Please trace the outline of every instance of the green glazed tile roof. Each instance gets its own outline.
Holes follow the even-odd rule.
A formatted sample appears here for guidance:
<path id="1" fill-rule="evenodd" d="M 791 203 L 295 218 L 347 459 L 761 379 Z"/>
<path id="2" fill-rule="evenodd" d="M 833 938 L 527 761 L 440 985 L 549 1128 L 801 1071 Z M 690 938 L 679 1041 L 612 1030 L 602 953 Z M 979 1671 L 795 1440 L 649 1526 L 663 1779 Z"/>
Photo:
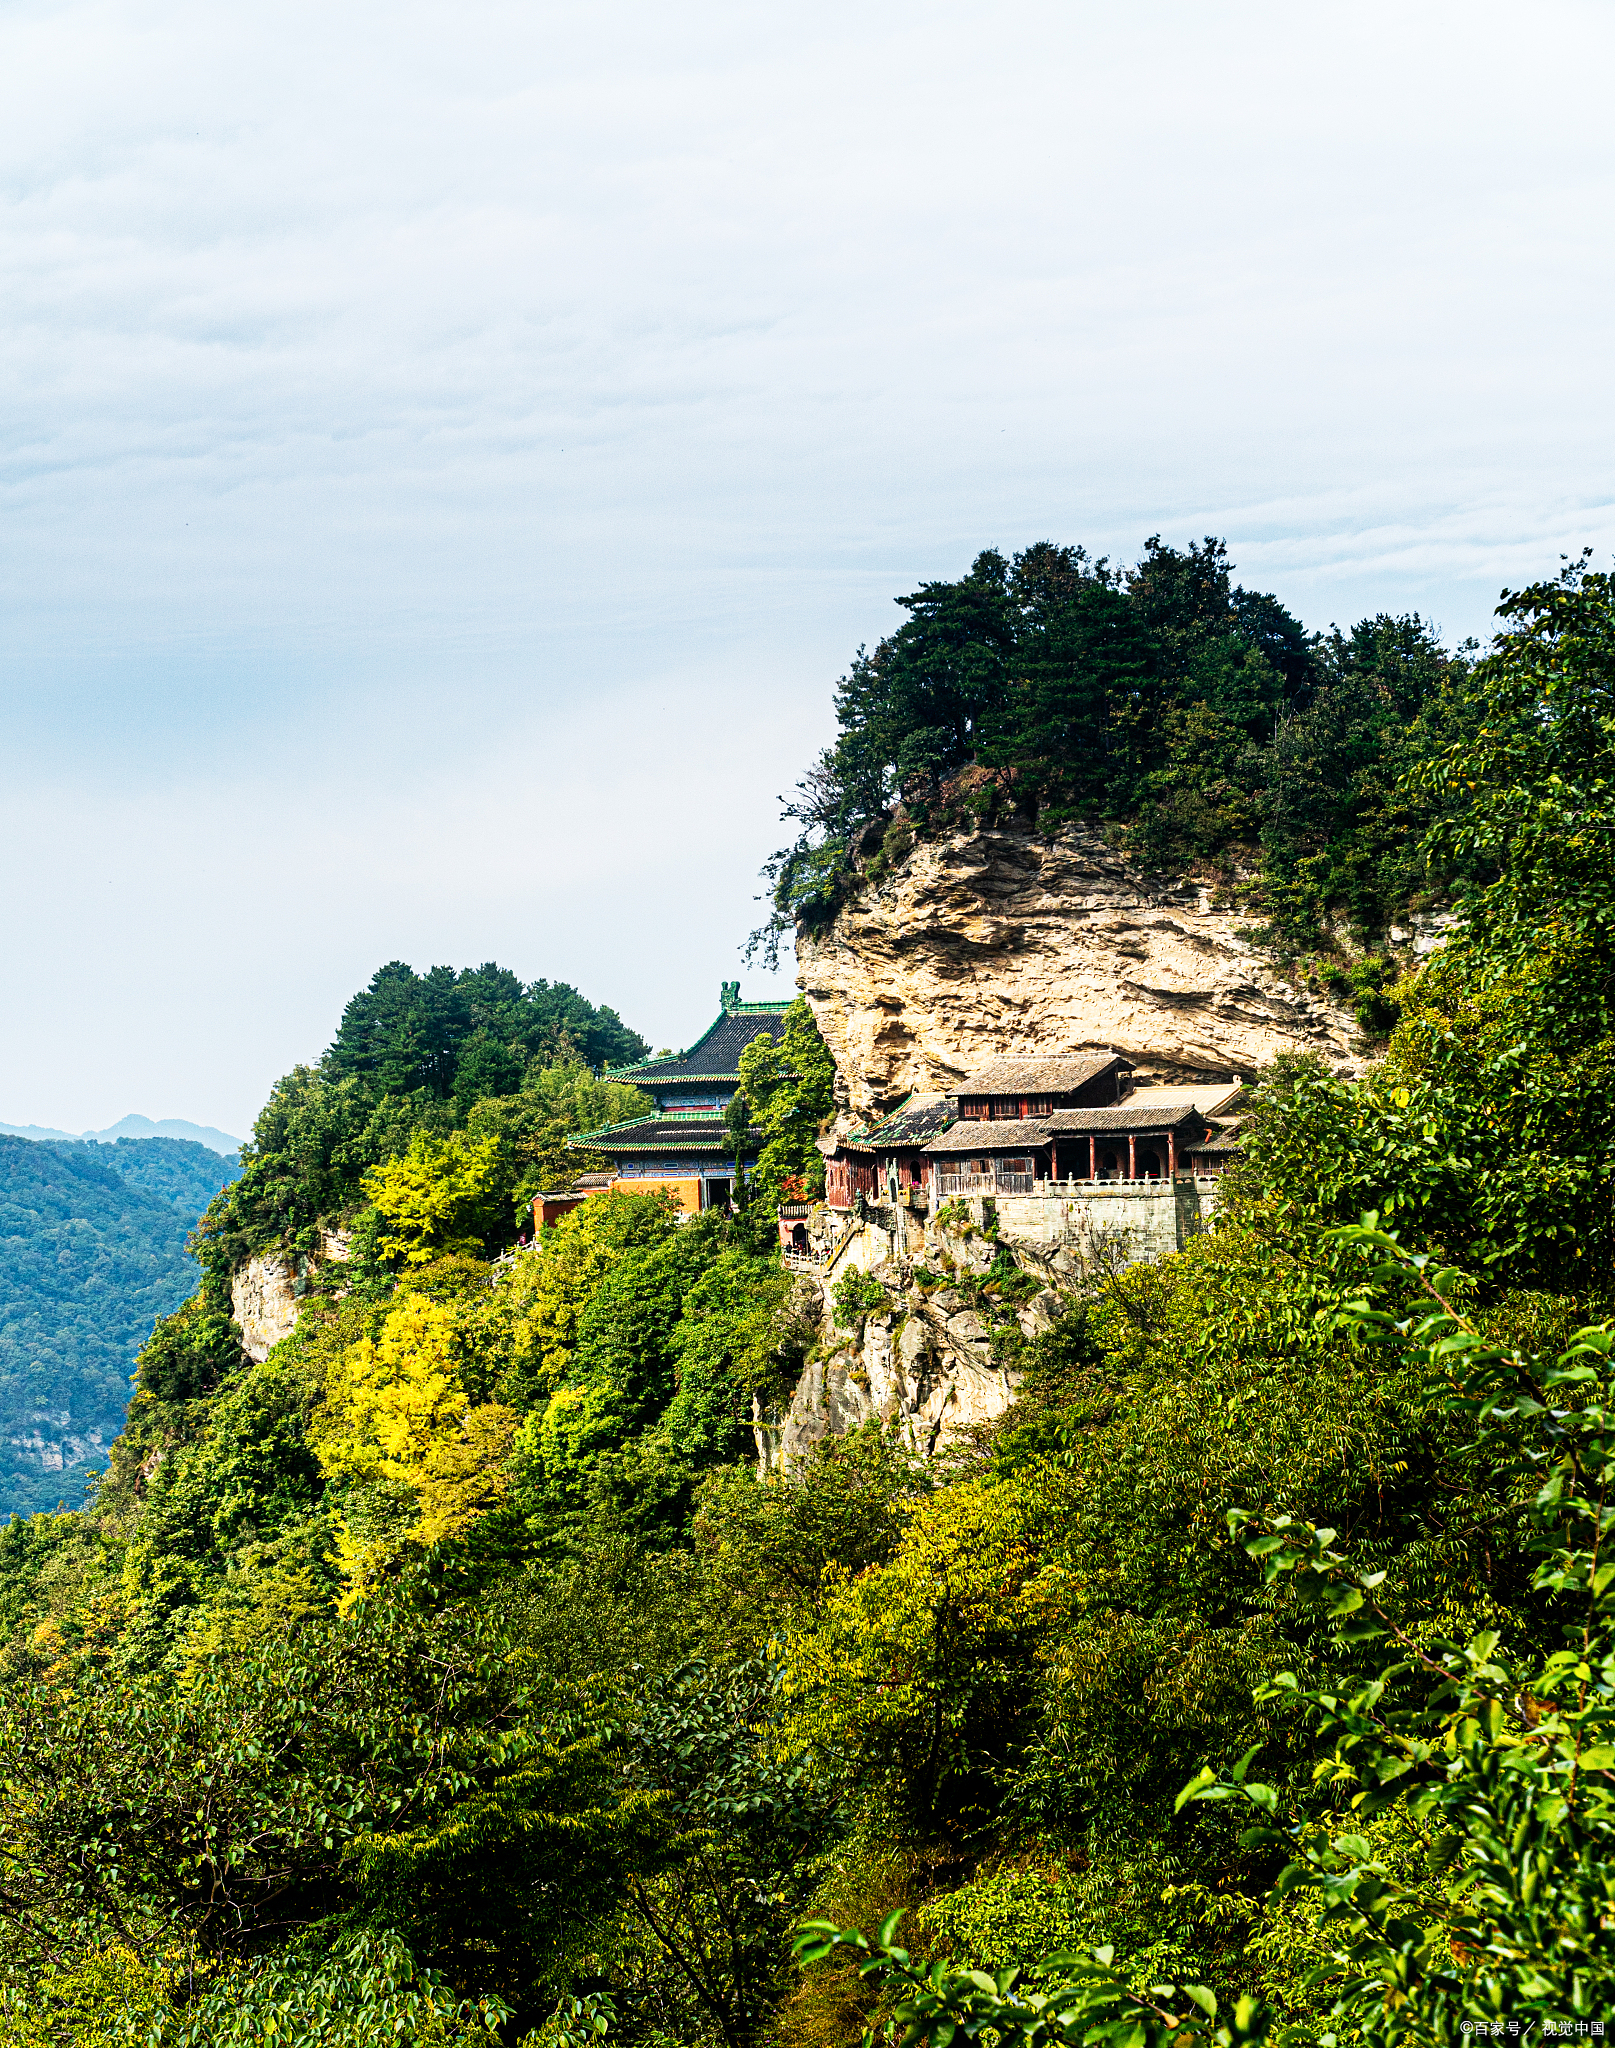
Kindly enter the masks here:
<path id="1" fill-rule="evenodd" d="M 949 1126 L 957 1116 L 956 1102 L 950 1096 L 935 1094 L 916 1094 L 909 1097 L 900 1107 L 874 1126 L 849 1132 L 843 1143 L 846 1149 L 859 1151 L 922 1146 Z"/>
<path id="2" fill-rule="evenodd" d="M 750 1042 L 766 1030 L 777 1038 L 792 1002 L 742 1003 L 726 994 L 723 1011 L 687 1052 L 605 1071 L 605 1079 L 631 1085 L 657 1087 L 686 1083 L 739 1082 L 739 1056 Z"/>
<path id="3" fill-rule="evenodd" d="M 567 1144 L 616 1156 L 656 1154 L 673 1158 L 704 1153 L 733 1157 L 734 1144 L 720 1116 L 703 1117 L 650 1115 L 572 1135 Z M 742 1150 L 744 1157 L 759 1152 L 767 1135 L 753 1126 Z"/>

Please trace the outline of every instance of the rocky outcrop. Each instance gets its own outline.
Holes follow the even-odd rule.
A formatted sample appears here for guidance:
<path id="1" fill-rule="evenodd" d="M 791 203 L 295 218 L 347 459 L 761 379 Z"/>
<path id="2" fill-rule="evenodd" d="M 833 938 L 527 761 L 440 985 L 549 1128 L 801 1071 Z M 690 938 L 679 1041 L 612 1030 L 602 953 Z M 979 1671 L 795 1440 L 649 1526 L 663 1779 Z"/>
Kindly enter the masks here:
<path id="1" fill-rule="evenodd" d="M 5 1441 L 15 1461 L 27 1461 L 43 1472 L 65 1472 L 89 1462 L 104 1460 L 107 1444 L 101 1427 L 93 1427 L 75 1432 L 71 1412 L 63 1410 L 56 1413 L 37 1413 L 27 1418 L 8 1435 Z"/>
<path id="2" fill-rule="evenodd" d="M 778 1454 L 788 1470 L 825 1437 L 845 1433 L 873 1417 L 898 1424 L 909 1446 L 921 1456 L 931 1456 L 942 1442 L 1001 1417 L 1013 1399 L 1018 1380 L 1011 1371 L 992 1365 L 989 1335 L 983 1318 L 958 1300 L 919 1308 L 905 1300 L 865 1319 L 861 1331 L 828 1356 L 814 1359 L 805 1367 L 778 1431 Z"/>
<path id="3" fill-rule="evenodd" d="M 754 1414 L 754 1432 L 761 1466 L 790 1469 L 827 1437 L 844 1433 L 873 1418 L 895 1426 L 912 1451 L 923 1457 L 1000 1419 L 1014 1400 L 1020 1374 L 995 1357 L 989 1315 L 1029 1340 L 1050 1324 L 1062 1291 L 1078 1277 L 1080 1262 L 1062 1254 L 1058 1271 L 1044 1258 L 1014 1259 L 1043 1283 L 1040 1291 L 1011 1312 L 971 1300 L 970 1281 L 987 1273 L 1008 1244 L 989 1239 L 974 1227 L 945 1229 L 913 1219 L 893 1217 L 891 1230 L 871 1222 L 845 1250 L 842 1271 L 853 1263 L 885 1296 L 847 1328 L 837 1323 L 830 1284 L 802 1277 L 803 1307 L 819 1325 L 819 1342 L 801 1375 L 788 1407 L 770 1426 Z M 959 1284 L 920 1286 L 914 1269 L 922 1260 L 954 1276 Z"/>
<path id="4" fill-rule="evenodd" d="M 307 1256 L 299 1254 L 281 1257 L 253 1256 L 231 1278 L 232 1315 L 241 1330 L 244 1350 L 254 1361 L 262 1364 L 275 1344 L 291 1333 L 295 1326 L 311 1263 Z M 342 1262 L 348 1258 L 349 1238 L 346 1232 L 325 1232 L 322 1236 L 322 1258 Z"/>
<path id="5" fill-rule="evenodd" d="M 256 1363 L 266 1359 L 271 1348 L 294 1328 L 298 1312 L 295 1261 L 268 1257 L 253 1256 L 231 1276 L 232 1315 L 242 1332 L 243 1348 Z"/>
<path id="6" fill-rule="evenodd" d="M 797 935 L 798 980 L 835 1059 L 844 1108 L 861 1117 L 885 1113 L 915 1089 L 945 1089 L 990 1057 L 1046 1055 L 1107 1048 L 1128 1054 L 1159 1081 L 1250 1073 L 1282 1053 L 1315 1052 L 1337 1071 L 1356 1073 L 1362 1056 L 1351 1010 L 1297 985 L 1240 933 L 1249 916 L 1218 901 L 1210 883 L 1155 883 L 1091 831 L 1070 829 L 1048 843 L 1029 831 L 1004 828 L 916 844 L 895 871 L 861 891 L 820 935 Z"/>

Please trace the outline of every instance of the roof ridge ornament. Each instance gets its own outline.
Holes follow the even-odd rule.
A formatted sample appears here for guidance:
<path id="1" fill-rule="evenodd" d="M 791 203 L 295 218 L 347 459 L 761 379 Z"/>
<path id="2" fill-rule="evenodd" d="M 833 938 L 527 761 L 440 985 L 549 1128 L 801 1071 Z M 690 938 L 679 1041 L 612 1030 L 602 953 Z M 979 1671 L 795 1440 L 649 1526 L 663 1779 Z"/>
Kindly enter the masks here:
<path id="1" fill-rule="evenodd" d="M 739 979 L 722 982 L 720 988 L 720 1004 L 725 1015 L 731 1015 L 740 1009 Z"/>

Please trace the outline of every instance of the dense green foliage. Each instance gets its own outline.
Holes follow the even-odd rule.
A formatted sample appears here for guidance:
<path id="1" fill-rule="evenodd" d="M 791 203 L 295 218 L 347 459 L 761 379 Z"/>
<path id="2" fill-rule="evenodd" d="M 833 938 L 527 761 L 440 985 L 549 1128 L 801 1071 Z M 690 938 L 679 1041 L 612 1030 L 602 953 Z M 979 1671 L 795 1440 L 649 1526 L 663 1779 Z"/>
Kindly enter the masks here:
<path id="1" fill-rule="evenodd" d="M 111 1145 L 100 1143 L 95 1148 L 95 1155 L 111 1166 L 125 1184 L 169 1203 L 188 1218 L 198 1217 L 221 1187 L 229 1184 L 239 1170 L 235 1155 L 221 1155 L 200 1142 L 162 1137 L 141 1139 L 121 1138 Z"/>
<path id="2" fill-rule="evenodd" d="M 1461 678 L 1460 740 L 1422 761 L 1423 803 L 1478 879 L 1464 928 L 1402 989 L 1386 1059 L 1356 1085 L 1297 1062 L 1269 1075 L 1216 1228 L 1160 1264 L 1079 1274 L 1018 1359 L 1026 1376 L 1008 1416 L 927 1464 L 878 1422 L 762 1478 L 751 1452 L 804 1362 L 900 1304 L 866 1278 L 813 1321 L 744 1218 L 677 1219 L 661 1196 L 601 1195 L 512 1256 L 496 1257 L 500 1143 L 521 1089 L 437 1123 L 408 1114 L 358 1183 L 353 1260 L 312 1270 L 297 1331 L 257 1365 L 207 1292 L 164 1323 L 143 1354 L 128 1426 L 90 1512 L 17 1521 L 0 1541 L 0 2041 L 624 2043 L 624 2048 L 845 2048 L 865 2034 L 917 2043 L 1454 2043 L 1477 2021 L 1590 2022 L 1615 1991 L 1615 1605 L 1610 1234 L 1615 1187 L 1615 778 L 1615 592 L 1577 568 L 1505 603 L 1497 646 Z M 762 1050 L 750 1081 L 796 1171 L 821 1075 Z M 971 1294 L 988 1320 L 1042 1285 L 1002 1222 Z M 330 1217 L 322 1156 L 308 1152 L 307 1216 Z"/>
<path id="3" fill-rule="evenodd" d="M 752 1126 L 765 1132 L 765 1142 L 752 1177 L 752 1196 L 769 1216 L 776 1216 L 781 1199 L 811 1199 L 824 1191 L 824 1162 L 814 1143 L 830 1122 L 834 1108 L 834 1064 L 805 1000 L 799 998 L 788 1013 L 778 1046 L 769 1033 L 759 1034 L 743 1051 L 740 1061 L 741 1090 Z"/>
<path id="4" fill-rule="evenodd" d="M 459 1131 L 495 1142 L 498 1157 L 490 1185 L 498 1184 L 485 1227 L 493 1250 L 513 1241 L 539 1188 L 564 1185 L 596 1161 L 567 1147 L 571 1133 L 635 1115 L 650 1105 L 638 1091 L 594 1078 L 596 1069 L 642 1057 L 650 1047 L 608 1008 L 596 1009 L 565 984 L 531 983 L 492 963 L 476 969 L 434 968 L 424 977 L 393 961 L 347 1004 L 333 1044 L 317 1067 L 298 1066 L 277 1084 L 242 1155 L 243 1177 L 209 1213 L 202 1234 L 203 1265 L 220 1279 L 251 1253 L 274 1247 L 318 1256 L 324 1231 L 347 1223 L 366 1206 L 364 1176 L 406 1152 L 414 1136 L 442 1140 Z"/>
<path id="5" fill-rule="evenodd" d="M 156 1320 L 171 1313 L 196 1285 L 196 1270 L 185 1254 L 186 1237 L 200 1213 L 236 1170 L 234 1163 L 193 1142 L 163 1138 L 119 1141 L 113 1145 L 0 1139 L 0 1480 L 0 1516 L 80 1502 L 87 1472 L 105 1460 L 92 1454 L 73 1455 L 72 1442 L 98 1432 L 108 1443 L 122 1425 L 135 1356 Z M 39 1453 L 18 1445 L 36 1436 L 53 1447 L 70 1442 L 62 1467 L 44 1470 Z"/>
<path id="6" fill-rule="evenodd" d="M 1412 775 L 1468 731 L 1467 656 L 1449 656 L 1420 618 L 1379 616 L 1344 632 L 1308 636 L 1276 598 L 1237 586 L 1220 540 L 1177 550 L 1154 538 L 1133 570 L 1118 570 L 1076 548 L 1040 543 L 1008 559 L 990 549 L 956 582 L 931 582 L 897 601 L 910 617 L 870 654 L 861 650 L 836 694 L 839 733 L 786 807 L 802 833 L 769 864 L 775 915 L 757 939 L 770 950 L 798 919 L 815 925 L 862 883 L 880 878 L 921 833 L 1018 818 L 1048 832 L 1077 819 L 1114 829 L 1155 867 L 1255 872 L 1244 894 L 1285 950 L 1333 949 L 1341 926 L 1361 945 L 1382 942 L 1391 922 L 1438 894 L 1453 879 L 1455 848 L 1433 868 L 1422 840 L 1434 821 L 1468 804 L 1465 788 Z"/>
<path id="7" fill-rule="evenodd" d="M 570 986 L 541 980 L 525 986 L 515 974 L 494 964 L 458 971 L 436 966 L 423 977 L 396 960 L 377 971 L 367 988 L 348 1002 L 324 1065 L 332 1077 L 361 1076 L 372 1083 L 377 1094 L 424 1092 L 436 1098 L 456 1097 L 464 1107 L 484 1097 L 513 1094 L 534 1059 L 546 1067 L 582 1063 L 593 1069 L 630 1064 L 650 1052 L 648 1043 L 623 1025 L 614 1010 L 593 1007 Z"/>

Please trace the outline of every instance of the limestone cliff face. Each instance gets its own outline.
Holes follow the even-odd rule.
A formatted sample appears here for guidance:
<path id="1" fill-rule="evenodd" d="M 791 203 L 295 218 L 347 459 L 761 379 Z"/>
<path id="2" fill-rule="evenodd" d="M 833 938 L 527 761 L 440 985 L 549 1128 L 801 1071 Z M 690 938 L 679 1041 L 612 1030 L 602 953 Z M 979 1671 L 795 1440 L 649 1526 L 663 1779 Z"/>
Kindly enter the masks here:
<path id="1" fill-rule="evenodd" d="M 1065 1295 L 1089 1277 L 1090 1262 L 1075 1233 L 1070 1242 L 1032 1244 L 1003 1229 L 987 1235 L 982 1203 L 959 1203 L 949 1223 L 899 1210 L 878 1211 L 843 1237 L 828 1272 L 799 1275 L 797 1308 L 818 1326 L 818 1343 L 782 1413 L 770 1419 L 754 1409 L 754 1432 L 760 1468 L 791 1470 L 824 1438 L 844 1433 L 873 1418 L 895 1427 L 908 1449 L 923 1457 L 1002 1418 L 1015 1399 L 1020 1374 L 994 1350 L 993 1323 L 1029 1341 L 1048 1328 Z M 833 1277 L 854 1267 L 876 1282 L 883 1300 L 846 1327 L 835 1318 Z M 1004 1254 L 1036 1283 L 1035 1291 L 1013 1308 L 994 1302 L 979 1288 Z M 934 1276 L 929 1285 L 918 1284 L 917 1266 Z"/>
<path id="2" fill-rule="evenodd" d="M 307 1258 L 253 1256 L 231 1276 L 232 1315 L 242 1332 L 244 1350 L 254 1361 L 262 1364 L 275 1344 L 291 1333 L 296 1324 L 308 1262 Z M 326 1260 L 346 1261 L 350 1240 L 345 1232 L 324 1232 L 323 1255 Z"/>
<path id="3" fill-rule="evenodd" d="M 844 1107 L 860 1117 L 887 1112 L 913 1090 L 946 1088 L 989 1057 L 1044 1055 L 1113 1047 L 1161 1080 L 1250 1072 L 1285 1052 L 1316 1052 L 1338 1071 L 1355 1073 L 1361 1065 L 1356 1022 L 1347 1008 L 1292 984 L 1266 956 L 1238 935 L 1249 914 L 1215 906 L 1209 885 L 1154 883 L 1092 832 L 1072 828 L 1048 844 L 1029 831 L 1005 828 L 917 844 L 897 869 L 844 907 L 823 935 L 797 937 L 798 979 L 835 1059 Z"/>
<path id="4" fill-rule="evenodd" d="M 93 1426 L 82 1432 L 74 1430 L 72 1413 L 65 1409 L 58 1411 L 39 1410 L 21 1419 L 5 1441 L 17 1459 L 29 1461 L 46 1473 L 67 1471 L 87 1462 L 104 1462 L 108 1444 L 100 1427 Z"/>
<path id="5" fill-rule="evenodd" d="M 759 1412 L 753 1421 L 760 1467 L 791 1470 L 825 1437 L 843 1434 L 874 1418 L 897 1427 L 908 1449 L 926 1458 L 942 1445 L 1002 1417 L 1014 1399 L 1019 1375 L 994 1362 L 988 1322 L 957 1287 L 940 1288 L 928 1293 L 908 1283 L 905 1258 L 893 1263 L 891 1240 L 872 1228 L 860 1249 L 887 1288 L 887 1302 L 846 1330 L 836 1324 L 827 1286 L 803 1279 L 821 1332 L 820 1354 L 808 1363 L 783 1414 L 767 1425 Z M 1017 1313 L 1016 1320 L 1028 1338 L 1046 1325 L 1057 1298 L 1050 1289 Z M 987 1269 L 994 1247 L 950 1238 L 962 1273 Z"/>

